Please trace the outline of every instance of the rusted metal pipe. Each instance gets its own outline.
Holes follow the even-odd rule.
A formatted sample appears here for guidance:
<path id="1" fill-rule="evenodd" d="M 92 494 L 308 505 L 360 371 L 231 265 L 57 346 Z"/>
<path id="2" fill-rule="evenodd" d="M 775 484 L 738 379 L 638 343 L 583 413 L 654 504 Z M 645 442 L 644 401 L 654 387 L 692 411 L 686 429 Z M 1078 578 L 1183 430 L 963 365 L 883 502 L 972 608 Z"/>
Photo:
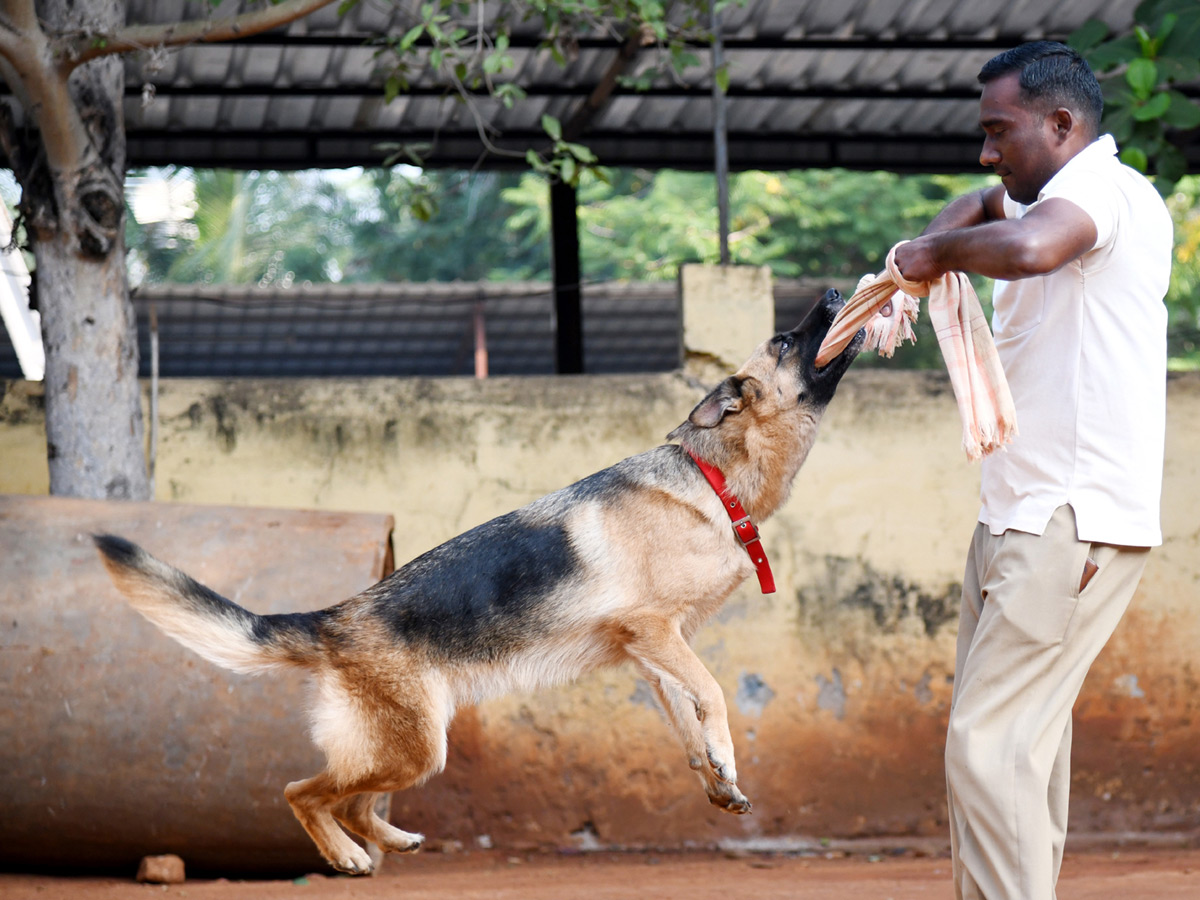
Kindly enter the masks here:
<path id="1" fill-rule="evenodd" d="M 89 535 L 97 531 L 120 533 L 249 609 L 262 613 L 319 609 L 367 587 L 383 575 L 392 524 L 390 516 L 141 503 L 112 503 L 61 498 L 0 496 L 0 601 L 3 614 L 0 643 L 0 866 L 48 870 L 107 869 L 134 872 L 145 854 L 178 853 L 190 873 L 228 874 L 326 870 L 282 795 L 286 782 L 318 773 L 324 761 L 308 737 L 304 713 L 305 685 L 301 673 L 284 672 L 261 678 L 231 674 L 186 651 L 135 613 L 108 582 Z"/>

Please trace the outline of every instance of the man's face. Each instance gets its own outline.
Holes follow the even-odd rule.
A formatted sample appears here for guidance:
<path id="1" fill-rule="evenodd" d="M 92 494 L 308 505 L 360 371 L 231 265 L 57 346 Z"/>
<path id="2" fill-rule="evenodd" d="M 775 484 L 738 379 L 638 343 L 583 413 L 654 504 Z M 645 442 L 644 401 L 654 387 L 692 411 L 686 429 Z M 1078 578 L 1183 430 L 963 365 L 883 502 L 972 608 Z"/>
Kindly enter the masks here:
<path id="1" fill-rule="evenodd" d="M 1022 96 L 1016 72 L 996 79 L 984 85 L 980 103 L 980 124 L 986 134 L 979 162 L 985 166 L 991 166 L 1000 177 L 1009 196 L 1016 202 L 1028 205 L 1036 200 L 1039 192 L 1061 166 L 1055 151 L 1060 143 L 1057 138 L 1054 114 L 1040 114 L 1029 107 Z"/>

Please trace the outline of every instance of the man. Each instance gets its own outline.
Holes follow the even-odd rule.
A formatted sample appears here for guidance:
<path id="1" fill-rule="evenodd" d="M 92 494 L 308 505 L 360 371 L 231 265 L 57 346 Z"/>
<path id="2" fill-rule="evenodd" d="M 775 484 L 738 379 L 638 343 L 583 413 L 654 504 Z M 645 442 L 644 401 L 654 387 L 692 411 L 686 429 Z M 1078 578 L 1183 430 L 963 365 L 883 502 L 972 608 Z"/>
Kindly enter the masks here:
<path id="1" fill-rule="evenodd" d="M 900 246 L 894 258 L 905 278 L 926 282 L 956 269 L 995 278 L 993 329 L 1016 408 L 1019 434 L 1012 444 L 982 461 L 981 513 L 966 563 L 946 759 L 954 874 L 958 898 L 1045 900 L 1054 897 L 1067 824 L 1072 706 L 1089 668 L 1122 617 L 1142 574 L 1149 548 L 1161 543 L 1159 516 L 1165 424 L 1166 313 L 1162 302 L 1170 275 L 1172 223 L 1161 199 L 1144 177 L 1118 162 L 1112 137 L 1097 135 L 1103 99 L 1093 73 L 1077 54 L 1062 44 L 1035 41 L 998 55 L 981 69 L 980 123 L 985 135 L 980 161 L 998 174 L 1002 183 L 947 204 L 921 237 Z"/>

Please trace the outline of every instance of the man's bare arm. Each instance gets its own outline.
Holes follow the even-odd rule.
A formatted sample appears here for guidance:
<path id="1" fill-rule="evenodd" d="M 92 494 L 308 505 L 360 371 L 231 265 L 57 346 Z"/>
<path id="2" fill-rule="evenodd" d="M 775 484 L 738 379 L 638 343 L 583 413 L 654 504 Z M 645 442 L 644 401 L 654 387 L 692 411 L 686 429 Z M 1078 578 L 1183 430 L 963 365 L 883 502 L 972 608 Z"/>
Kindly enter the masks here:
<path id="1" fill-rule="evenodd" d="M 997 185 L 959 197 L 947 204 L 929 224 L 922 233 L 924 235 L 978 225 L 1004 218 L 1003 205 L 1004 187 Z"/>
<path id="2" fill-rule="evenodd" d="M 1059 197 L 1045 200 L 1020 219 L 986 219 L 988 206 L 985 196 L 967 195 L 975 205 L 959 204 L 960 198 L 949 205 L 933 221 L 922 236 L 897 247 L 895 261 L 904 277 L 914 281 L 931 281 L 950 271 L 962 271 L 999 279 L 1012 280 L 1049 273 L 1074 260 L 1094 246 L 1097 238 L 1094 222 L 1080 207 Z"/>

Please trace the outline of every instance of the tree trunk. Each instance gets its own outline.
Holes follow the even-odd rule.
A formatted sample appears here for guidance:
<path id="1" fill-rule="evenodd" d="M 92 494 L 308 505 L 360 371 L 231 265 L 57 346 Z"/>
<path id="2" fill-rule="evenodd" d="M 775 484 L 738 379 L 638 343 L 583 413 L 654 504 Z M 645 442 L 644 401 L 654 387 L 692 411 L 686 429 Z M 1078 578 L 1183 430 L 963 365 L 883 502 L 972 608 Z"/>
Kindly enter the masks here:
<path id="1" fill-rule="evenodd" d="M 46 355 L 45 391 L 47 444 L 51 493 L 101 499 L 149 499 L 138 375 L 136 324 L 127 288 L 123 234 L 125 139 L 122 105 L 124 78 L 120 56 L 108 56 L 76 67 L 65 87 L 81 128 L 52 128 L 44 115 L 38 117 L 42 145 L 22 178 L 22 205 L 36 263 L 35 277 Z M 87 3 L 53 0 L 41 4 L 42 19 L 51 31 L 110 32 L 124 23 L 124 4 L 118 0 L 91 0 Z M 85 134 L 85 140 L 62 140 L 72 132 Z"/>
<path id="2" fill-rule="evenodd" d="M 135 321 L 125 284 L 124 257 L 119 247 L 101 260 L 83 258 L 73 246 L 73 236 L 60 236 L 55 240 L 41 240 L 34 244 L 46 361 L 45 388 L 47 447 L 51 494 L 107 499 L 150 499 L 145 461 Z"/>

